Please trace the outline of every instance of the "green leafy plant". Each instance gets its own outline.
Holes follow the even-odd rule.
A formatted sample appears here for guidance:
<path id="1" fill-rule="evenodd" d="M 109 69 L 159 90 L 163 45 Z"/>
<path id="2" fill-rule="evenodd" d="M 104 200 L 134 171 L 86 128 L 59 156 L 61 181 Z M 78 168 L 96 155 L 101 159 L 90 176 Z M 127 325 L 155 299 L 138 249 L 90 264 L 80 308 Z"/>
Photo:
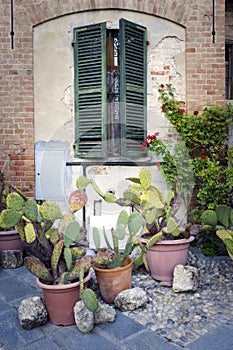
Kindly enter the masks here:
<path id="1" fill-rule="evenodd" d="M 180 193 L 187 194 L 191 193 L 195 183 L 194 192 L 197 200 L 196 207 L 200 213 L 206 209 L 213 209 L 222 203 L 232 206 L 233 171 L 232 162 L 233 147 L 228 148 L 228 134 L 233 108 L 231 104 L 224 107 L 218 106 L 205 107 L 202 112 L 194 111 L 192 115 L 186 112 L 184 103 L 177 101 L 175 94 L 175 88 L 170 84 L 165 85 L 161 84 L 159 88 L 159 100 L 162 102 L 161 109 L 167 119 L 171 124 L 173 134 L 169 134 L 170 138 L 174 134 L 182 138 L 183 143 L 177 143 L 181 146 L 180 159 L 182 159 L 182 146 L 188 151 L 187 163 L 185 167 L 187 174 L 179 173 L 179 160 L 176 155 L 177 150 L 173 153 L 169 143 L 159 138 L 157 133 L 147 138 L 142 145 L 146 150 L 155 152 L 159 155 L 164 156 L 159 168 L 170 186 L 173 189 L 177 181 L 180 187 Z M 189 174 L 193 174 L 193 181 L 190 187 Z M 184 186 L 184 191 L 181 187 Z"/>
<path id="2" fill-rule="evenodd" d="M 233 261 L 233 209 L 224 204 L 219 206 L 214 210 L 207 210 L 203 212 L 201 216 L 202 228 L 203 232 L 215 232 L 217 236 L 222 240 L 226 247 L 228 253 Z"/>
<path id="3" fill-rule="evenodd" d="M 12 190 L 6 198 L 6 204 L 7 208 L 2 211 L 0 215 L 0 226 L 6 229 L 10 227 L 16 226 L 22 240 L 25 253 L 24 263 L 27 269 L 41 280 L 44 284 L 67 284 L 79 280 L 80 282 L 81 297 L 87 307 L 91 308 L 91 311 L 95 311 L 98 306 L 98 301 L 93 291 L 88 289 L 84 289 L 83 278 L 85 273 L 89 271 L 92 261 L 91 257 L 85 255 L 85 250 L 79 245 L 82 241 L 82 236 L 79 223 L 75 219 L 74 212 L 83 207 L 86 203 L 86 195 L 84 191 L 77 191 L 70 196 L 70 204 L 71 212 L 63 215 L 59 206 L 55 201 L 48 200 L 38 205 L 35 200 L 26 198 L 18 189 L 12 186 Z"/>

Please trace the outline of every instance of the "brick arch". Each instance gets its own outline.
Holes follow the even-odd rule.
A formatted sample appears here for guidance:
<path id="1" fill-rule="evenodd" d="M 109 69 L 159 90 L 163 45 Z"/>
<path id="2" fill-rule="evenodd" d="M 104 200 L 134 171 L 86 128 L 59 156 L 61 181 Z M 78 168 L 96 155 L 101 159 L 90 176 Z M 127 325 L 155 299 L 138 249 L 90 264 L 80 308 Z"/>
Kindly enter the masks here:
<path id="1" fill-rule="evenodd" d="M 73 0 L 64 1 L 56 0 L 47 0 L 31 5 L 19 7 L 18 14 L 24 22 L 33 26 L 58 17 L 78 12 L 97 10 L 109 10 L 113 9 L 135 11 L 162 17 L 185 26 L 193 11 L 192 7 L 190 5 L 193 1 L 188 2 L 184 0 L 175 0 L 171 2 L 170 0 L 157 0 L 159 1 L 143 0 L 126 1 L 118 0 L 101 1 L 95 0 L 86 0 L 74 2 Z"/>

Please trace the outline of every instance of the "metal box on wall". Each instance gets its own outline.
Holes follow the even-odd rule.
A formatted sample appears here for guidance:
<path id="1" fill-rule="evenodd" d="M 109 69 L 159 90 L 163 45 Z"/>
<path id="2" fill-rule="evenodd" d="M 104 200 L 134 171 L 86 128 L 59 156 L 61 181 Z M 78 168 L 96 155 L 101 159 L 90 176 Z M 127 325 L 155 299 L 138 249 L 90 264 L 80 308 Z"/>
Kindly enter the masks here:
<path id="1" fill-rule="evenodd" d="M 67 195 L 66 191 L 67 185 L 67 173 L 66 162 L 69 150 L 69 146 L 68 142 L 58 142 L 54 141 L 44 142 L 42 141 L 35 144 L 35 181 L 36 187 L 35 192 L 36 196 L 36 200 L 44 200 L 48 199 L 55 200 L 65 200 Z"/>

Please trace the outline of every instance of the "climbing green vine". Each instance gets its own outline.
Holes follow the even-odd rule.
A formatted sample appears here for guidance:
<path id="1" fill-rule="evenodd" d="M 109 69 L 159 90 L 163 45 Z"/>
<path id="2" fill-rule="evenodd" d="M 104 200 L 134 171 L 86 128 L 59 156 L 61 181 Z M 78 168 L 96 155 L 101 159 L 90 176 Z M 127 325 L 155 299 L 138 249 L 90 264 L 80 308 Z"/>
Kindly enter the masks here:
<path id="1" fill-rule="evenodd" d="M 163 162 L 158 164 L 161 171 L 169 185 L 173 188 L 178 185 L 182 194 L 189 195 L 193 192 L 195 194 L 197 202 L 195 208 L 199 213 L 206 209 L 215 209 L 218 204 L 225 204 L 233 206 L 232 200 L 233 176 L 232 160 L 233 152 L 233 147 L 228 147 L 228 142 L 229 126 L 232 120 L 233 109 L 233 105 L 219 106 L 212 106 L 204 108 L 202 112 L 196 111 L 191 114 L 186 112 L 184 103 L 176 100 L 175 93 L 175 88 L 169 84 L 165 85 L 161 84 L 159 88 L 159 99 L 162 103 L 161 110 L 174 129 L 167 136 L 168 141 L 160 138 L 158 133 L 147 136 L 147 140 L 143 142 L 142 147 L 159 155 L 163 156 Z M 170 142 L 175 134 L 178 142 Z"/>

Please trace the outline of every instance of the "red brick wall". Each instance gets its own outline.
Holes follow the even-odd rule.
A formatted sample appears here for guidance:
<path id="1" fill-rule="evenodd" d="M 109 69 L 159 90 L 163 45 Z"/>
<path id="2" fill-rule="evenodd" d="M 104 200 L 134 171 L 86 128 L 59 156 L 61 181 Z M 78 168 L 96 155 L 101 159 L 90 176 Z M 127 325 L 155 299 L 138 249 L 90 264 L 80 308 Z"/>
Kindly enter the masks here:
<path id="1" fill-rule="evenodd" d="M 216 0 L 216 19 L 215 28 L 216 32 L 215 43 L 212 42 L 212 0 L 191 0 L 187 1 L 181 0 L 123 0 L 84 0 L 80 1 L 66 0 L 14 0 L 14 49 L 11 49 L 10 26 L 10 0 L 0 0 L 1 15 L 0 28 L 0 129 L 1 135 L 0 148 L 1 152 L 0 165 L 0 170 L 9 154 L 11 158 L 11 167 L 10 180 L 28 195 L 34 196 L 34 168 L 33 105 L 33 59 L 32 38 L 33 26 L 55 17 L 78 11 L 97 9 L 108 9 L 112 8 L 139 11 L 169 19 L 186 27 L 187 39 L 187 105 L 190 110 L 198 109 L 205 105 L 218 104 L 225 104 L 225 62 L 224 51 L 225 33 L 224 29 L 225 17 L 225 0 Z"/>

